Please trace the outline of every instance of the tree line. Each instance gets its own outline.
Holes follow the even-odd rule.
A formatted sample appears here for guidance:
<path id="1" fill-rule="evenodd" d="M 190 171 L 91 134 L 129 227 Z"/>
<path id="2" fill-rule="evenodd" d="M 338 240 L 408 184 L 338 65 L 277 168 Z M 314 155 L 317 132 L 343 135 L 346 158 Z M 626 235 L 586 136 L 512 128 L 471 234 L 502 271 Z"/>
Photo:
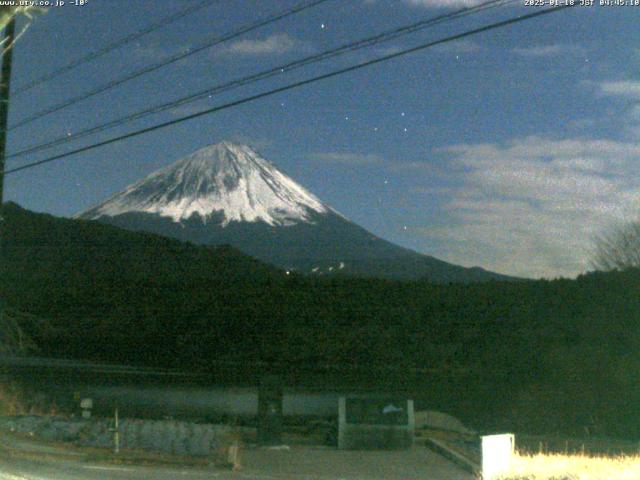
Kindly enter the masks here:
<path id="1" fill-rule="evenodd" d="M 444 409 L 486 430 L 508 428 L 537 433 L 599 434 L 631 437 L 639 435 L 640 376 L 640 271 L 633 269 L 584 275 L 574 279 L 435 285 L 425 281 L 405 282 L 340 277 L 314 278 L 288 274 L 260 263 L 228 247 L 214 248 L 196 246 L 152 235 L 129 232 L 93 222 L 59 219 L 10 206 L 5 207 L 6 231 L 0 286 L 10 308 L 48 321 L 27 332 L 44 355 L 205 371 L 215 370 L 222 360 L 246 367 L 234 369 L 237 382 L 249 377 L 254 365 L 276 365 L 291 383 L 305 384 L 319 377 L 325 383 L 407 390 L 425 406 Z"/>

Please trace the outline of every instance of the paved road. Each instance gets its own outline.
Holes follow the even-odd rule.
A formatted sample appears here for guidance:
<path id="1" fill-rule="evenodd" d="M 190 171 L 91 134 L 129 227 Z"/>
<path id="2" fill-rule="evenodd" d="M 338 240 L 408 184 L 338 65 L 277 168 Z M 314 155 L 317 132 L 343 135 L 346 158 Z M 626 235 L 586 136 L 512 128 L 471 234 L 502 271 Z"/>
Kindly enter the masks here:
<path id="1" fill-rule="evenodd" d="M 42 460 L 29 460 L 13 458 L 1 458 L 0 463 L 0 479 L 5 480 L 92 480 L 119 479 L 144 479 L 173 480 L 177 478 L 193 479 L 218 478 L 234 478 L 225 472 L 225 476 L 220 475 L 216 472 L 186 470 L 165 468 L 159 469 L 152 468 L 82 464 L 78 462 Z"/>
<path id="2" fill-rule="evenodd" d="M 396 472 L 388 469 L 372 472 L 372 466 L 358 462 L 350 464 L 350 468 L 345 471 L 337 466 L 325 465 L 322 472 L 309 471 L 308 467 L 296 473 L 294 465 L 266 472 L 244 467 L 242 471 L 232 472 L 210 468 L 190 467 L 186 468 L 164 467 L 103 465 L 86 463 L 77 461 L 44 459 L 40 460 L 13 458 L 0 458 L 0 480 L 99 480 L 112 479 L 134 480 L 143 479 L 174 480 L 178 478 L 198 480 L 216 478 L 223 480 L 352 480 L 375 479 L 410 479 L 453 480 L 471 480 L 473 477 L 451 464 L 444 464 L 441 459 L 426 468 L 413 468 L 409 472 L 405 466 Z M 331 467 L 333 474 L 325 472 Z"/>
<path id="3" fill-rule="evenodd" d="M 194 480 L 216 478 L 222 480 L 376 480 L 389 479 L 474 480 L 472 476 L 439 455 L 422 447 L 417 447 L 409 451 L 394 452 L 370 451 L 342 451 L 318 447 L 297 446 L 283 449 L 248 448 L 241 453 L 242 471 L 233 472 L 212 467 L 152 466 L 134 466 L 92 463 L 81 453 L 31 443 L 21 438 L 17 443 L 10 442 L 10 449 L 0 449 L 0 480 L 140 480 L 144 479 L 173 480 L 177 479 Z"/>

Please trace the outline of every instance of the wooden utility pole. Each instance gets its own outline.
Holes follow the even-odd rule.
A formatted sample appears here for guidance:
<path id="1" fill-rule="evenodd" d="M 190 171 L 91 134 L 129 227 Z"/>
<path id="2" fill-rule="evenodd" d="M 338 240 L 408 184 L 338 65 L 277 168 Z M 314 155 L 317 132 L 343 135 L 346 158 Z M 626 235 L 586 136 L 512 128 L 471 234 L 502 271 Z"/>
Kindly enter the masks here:
<path id="1" fill-rule="evenodd" d="M 0 271 L 4 265 L 4 250 L 3 246 L 5 229 L 3 213 L 4 176 L 8 119 L 10 86 L 12 62 L 13 43 L 15 38 L 15 15 L 5 27 L 1 44 L 5 49 L 2 61 L 0 84 Z M 4 309 L 5 299 L 0 295 L 0 322 L 4 317 Z"/>
<path id="2" fill-rule="evenodd" d="M 2 59 L 2 64 L 0 84 L 0 206 L 3 202 L 4 176 L 8 120 L 10 87 L 12 63 L 13 44 L 15 35 L 15 17 L 13 17 L 5 28 L 1 45 L 3 45 L 6 49 Z M 0 236 L 2 231 L 0 228 Z"/>

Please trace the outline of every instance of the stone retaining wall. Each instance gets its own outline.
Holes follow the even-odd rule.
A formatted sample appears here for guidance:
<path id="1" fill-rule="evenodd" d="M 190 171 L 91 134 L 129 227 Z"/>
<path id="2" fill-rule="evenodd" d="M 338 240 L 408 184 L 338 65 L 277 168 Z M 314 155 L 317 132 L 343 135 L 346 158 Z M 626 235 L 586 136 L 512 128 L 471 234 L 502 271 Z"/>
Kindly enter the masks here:
<path id="1" fill-rule="evenodd" d="M 228 441 L 232 433 L 232 427 L 223 425 L 199 424 L 168 420 L 150 420 L 122 419 L 119 424 L 120 447 L 124 449 L 141 449 L 181 455 L 208 456 L 213 454 Z M 101 419 L 81 420 L 52 417 L 26 416 L 22 417 L 0 417 L 0 429 L 27 434 L 46 440 L 71 442 L 84 446 L 111 448 L 114 444 L 113 424 L 111 420 Z"/>

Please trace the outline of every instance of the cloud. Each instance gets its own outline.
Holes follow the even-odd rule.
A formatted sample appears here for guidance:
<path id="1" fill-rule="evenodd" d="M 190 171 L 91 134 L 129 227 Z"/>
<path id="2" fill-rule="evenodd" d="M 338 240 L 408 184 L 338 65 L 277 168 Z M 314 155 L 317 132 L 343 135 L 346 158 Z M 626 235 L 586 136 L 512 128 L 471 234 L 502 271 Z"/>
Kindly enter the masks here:
<path id="1" fill-rule="evenodd" d="M 584 118 L 572 120 L 567 123 L 567 126 L 573 129 L 578 130 L 583 130 L 592 129 L 597 126 L 597 121 L 592 118 Z"/>
<path id="2" fill-rule="evenodd" d="M 162 61 L 170 57 L 179 53 L 183 53 L 188 51 L 190 47 L 189 45 L 180 46 L 172 45 L 162 45 L 158 43 L 143 45 L 138 43 L 127 51 L 133 56 L 134 61 L 145 62 L 143 63 Z"/>
<path id="3" fill-rule="evenodd" d="M 170 110 L 171 115 L 178 117 L 188 116 L 194 114 L 198 113 L 206 109 L 208 105 L 206 105 L 201 102 L 194 103 L 188 103 L 181 105 L 175 107 Z"/>
<path id="4" fill-rule="evenodd" d="M 582 47 L 573 45 L 559 44 L 550 44 L 548 45 L 542 45 L 530 47 L 517 47 L 512 49 L 512 52 L 519 56 L 528 57 L 548 57 L 566 55 L 586 55 L 586 50 Z"/>
<path id="5" fill-rule="evenodd" d="M 606 96 L 614 96 L 640 100 L 640 81 L 628 81 L 624 80 L 622 81 L 606 81 L 599 83 L 599 93 Z"/>
<path id="6" fill-rule="evenodd" d="M 446 53 L 472 53 L 477 52 L 482 49 L 478 44 L 472 41 L 462 39 L 453 42 L 444 44 L 436 45 L 432 48 L 434 51 Z"/>
<path id="7" fill-rule="evenodd" d="M 635 174 L 640 160 L 640 144 L 606 140 L 590 140 L 580 139 L 554 140 L 537 137 L 515 139 L 505 144 L 465 144 L 451 146 L 439 151 L 453 157 L 447 180 L 455 185 L 441 194 L 449 221 L 447 225 L 424 227 L 420 230 L 426 237 L 445 245 L 439 256 L 455 263 L 472 266 L 480 263 L 487 268 L 501 272 L 530 277 L 572 276 L 588 270 L 588 257 L 593 238 L 614 222 L 635 217 L 640 210 L 640 178 Z"/>
<path id="8" fill-rule="evenodd" d="M 246 145 L 258 150 L 262 150 L 267 148 L 273 145 L 273 141 L 269 139 L 263 138 L 253 137 L 240 133 L 230 135 L 229 140 L 235 143 Z"/>
<path id="9" fill-rule="evenodd" d="M 347 153 L 341 152 L 327 152 L 325 153 L 314 153 L 310 155 L 310 158 L 316 161 L 324 162 L 337 163 L 347 165 L 354 165 L 358 166 L 367 165 L 380 165 L 385 163 L 383 158 L 376 154 Z"/>
<path id="10" fill-rule="evenodd" d="M 250 56 L 277 55 L 295 51 L 308 51 L 309 47 L 306 43 L 292 37 L 285 33 L 271 35 L 263 39 L 243 40 L 231 43 L 226 47 L 217 51 L 217 54 L 228 54 Z"/>
<path id="11" fill-rule="evenodd" d="M 627 105 L 617 119 L 629 139 L 637 141 L 640 140 L 640 81 L 624 80 L 616 80 L 618 81 L 588 82 L 582 82 L 587 86 L 592 88 L 595 86 L 597 94 L 604 97 L 612 97 L 626 101 Z"/>
<path id="12" fill-rule="evenodd" d="M 379 56 L 385 56 L 394 54 L 399 52 L 403 50 L 401 47 L 397 46 L 387 46 L 385 47 L 381 47 L 375 48 L 374 47 L 373 52 L 376 57 Z"/>

